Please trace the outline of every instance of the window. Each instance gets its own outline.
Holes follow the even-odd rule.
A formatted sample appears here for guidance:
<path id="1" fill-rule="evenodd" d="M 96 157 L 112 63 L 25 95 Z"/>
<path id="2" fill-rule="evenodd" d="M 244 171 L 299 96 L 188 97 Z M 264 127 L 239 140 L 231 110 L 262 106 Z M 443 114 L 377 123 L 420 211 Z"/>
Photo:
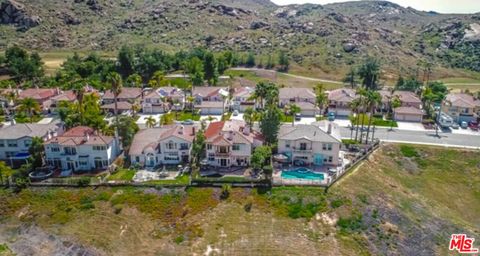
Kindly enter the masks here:
<path id="1" fill-rule="evenodd" d="M 207 144 L 207 150 L 211 150 L 212 148 L 212 144 Z"/>
<path id="2" fill-rule="evenodd" d="M 7 158 L 8 157 L 13 157 L 18 153 L 14 152 L 5 152 Z"/>
<path id="3" fill-rule="evenodd" d="M 228 153 L 228 151 L 227 147 L 223 146 L 222 146 L 220 147 L 219 148 L 219 153 Z"/>
<path id="4" fill-rule="evenodd" d="M 25 140 L 24 143 L 25 148 L 26 147 L 30 147 L 31 143 L 31 140 Z"/>
<path id="5" fill-rule="evenodd" d="M 180 150 L 188 150 L 189 146 L 188 147 L 188 143 L 181 143 L 180 146 Z"/>
<path id="6" fill-rule="evenodd" d="M 137 156 L 136 155 L 135 160 L 137 163 L 140 162 L 140 158 L 141 157 Z"/>
<path id="7" fill-rule="evenodd" d="M 328 161 L 330 164 L 333 160 L 333 157 L 331 156 L 329 156 Z"/>
<path id="8" fill-rule="evenodd" d="M 5 147 L 4 141 L 2 140 L 0 140 L 0 147 Z"/>
<path id="9" fill-rule="evenodd" d="M 50 148 L 51 152 L 59 152 L 60 150 L 60 148 L 56 146 Z"/>
<path id="10" fill-rule="evenodd" d="M 240 149 L 240 144 L 235 144 L 232 146 L 232 150 L 235 151 L 239 151 Z"/>
<path id="11" fill-rule="evenodd" d="M 327 149 L 326 144 L 322 144 L 322 150 L 326 150 Z"/>
<path id="12" fill-rule="evenodd" d="M 176 149 L 176 143 L 172 142 L 174 141 L 170 141 L 166 144 L 166 148 L 172 150 L 172 149 Z"/>
<path id="13" fill-rule="evenodd" d="M 300 150 L 306 150 L 307 148 L 307 144 L 305 143 L 300 143 Z"/>
<path id="14" fill-rule="evenodd" d="M 290 142 L 286 142 L 285 146 L 286 148 L 290 148 Z"/>
<path id="15" fill-rule="evenodd" d="M 322 149 L 325 150 L 331 151 L 332 149 L 332 144 L 328 143 L 330 144 L 322 144 Z"/>
<path id="16" fill-rule="evenodd" d="M 93 150 L 98 151 L 102 151 L 106 150 L 106 146 L 93 146 Z"/>
<path id="17" fill-rule="evenodd" d="M 15 140 L 9 140 L 7 141 L 8 147 L 17 147 L 17 141 Z"/>
<path id="18" fill-rule="evenodd" d="M 72 147 L 65 147 L 64 149 L 65 155 L 76 155 L 76 149 Z"/>
<path id="19" fill-rule="evenodd" d="M 85 166 L 89 163 L 85 160 L 81 160 L 78 162 L 80 166 Z"/>

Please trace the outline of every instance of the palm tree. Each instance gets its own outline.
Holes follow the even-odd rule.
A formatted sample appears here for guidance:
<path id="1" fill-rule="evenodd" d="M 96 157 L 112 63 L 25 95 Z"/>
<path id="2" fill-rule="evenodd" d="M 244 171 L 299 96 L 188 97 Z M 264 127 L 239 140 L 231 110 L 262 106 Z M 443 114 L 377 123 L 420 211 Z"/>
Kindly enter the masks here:
<path id="1" fill-rule="evenodd" d="M 320 109 L 320 114 L 324 114 L 323 109 L 325 105 L 328 101 L 328 97 L 324 91 L 324 87 L 323 84 L 318 84 L 315 89 L 316 97 L 316 103 L 317 107 Z"/>
<path id="2" fill-rule="evenodd" d="M 157 88 L 162 86 L 162 82 L 165 80 L 165 76 L 163 72 L 161 71 L 156 71 L 153 75 L 151 80 L 149 81 L 149 85 L 154 88 Z"/>
<path id="3" fill-rule="evenodd" d="M 150 116 L 144 120 L 146 120 L 146 127 L 148 128 L 152 128 L 156 126 L 157 121 L 151 116 Z"/>
<path id="4" fill-rule="evenodd" d="M 194 112 L 194 105 L 195 97 L 191 96 L 188 96 L 187 95 L 186 100 L 188 104 L 191 109 L 192 113 L 193 116 Z"/>
<path id="5" fill-rule="evenodd" d="M 249 107 L 245 109 L 243 117 L 244 120 L 249 127 L 252 127 L 254 120 L 254 115 L 255 111 L 250 107 Z"/>
<path id="6" fill-rule="evenodd" d="M 358 128 L 359 117 L 359 109 L 360 103 L 359 99 L 355 99 L 349 104 L 350 106 L 350 107 L 355 114 L 355 119 L 353 123 L 352 121 L 351 138 L 352 140 L 353 138 L 353 130 L 356 125 Z M 357 127 L 356 131 L 355 140 L 357 140 L 358 129 Z"/>
<path id="7" fill-rule="evenodd" d="M 123 87 L 121 75 L 116 72 L 111 72 L 108 77 L 108 80 L 110 84 L 110 90 L 112 91 L 114 98 L 114 113 L 116 121 L 117 125 L 118 123 L 118 106 L 117 98 L 118 96 L 121 92 Z"/>
<path id="8" fill-rule="evenodd" d="M 19 106 L 19 110 L 23 112 L 26 112 L 29 118 L 31 123 L 33 123 L 33 117 L 34 113 L 37 113 L 41 111 L 41 108 L 38 102 L 31 98 L 26 98 L 21 101 Z"/>
<path id="9" fill-rule="evenodd" d="M 356 98 L 357 104 L 357 112 L 356 131 L 355 140 L 357 141 L 358 139 L 357 134 L 358 136 L 358 131 L 360 127 L 360 114 L 362 114 L 361 122 L 362 124 L 360 134 L 360 142 L 363 134 L 364 122 L 364 114 L 363 114 L 365 107 L 365 96 L 367 92 L 364 88 L 358 88 L 356 94 L 360 96 L 357 100 Z"/>
<path id="10" fill-rule="evenodd" d="M 398 96 L 395 96 L 391 102 L 392 112 L 392 118 L 390 130 L 393 130 L 393 126 L 394 112 L 396 108 L 400 107 L 402 103 L 401 102 L 401 101 Z"/>
<path id="11" fill-rule="evenodd" d="M 434 101 L 436 97 L 432 90 L 429 86 L 426 86 L 422 92 L 422 96 L 421 99 L 423 103 L 423 106 L 426 111 L 428 116 L 430 117 L 432 116 L 431 111 L 431 106 Z"/>
<path id="12" fill-rule="evenodd" d="M 367 145 L 368 143 L 368 138 L 369 138 L 371 123 L 372 125 L 373 114 L 376 108 L 381 102 L 382 99 L 381 94 L 375 91 L 369 91 L 367 92 L 366 105 L 369 110 L 369 117 L 367 133 L 366 140 L 365 140 Z"/>
<path id="13" fill-rule="evenodd" d="M 78 103 L 78 108 L 80 120 L 80 122 L 83 126 L 84 122 L 84 116 L 83 101 L 85 92 L 84 83 L 82 80 L 78 80 L 80 81 L 74 82 L 73 87 L 72 89 L 76 97 L 76 99 Z"/>
<path id="14" fill-rule="evenodd" d="M 300 113 L 301 112 L 301 108 L 298 105 L 294 104 L 290 104 L 289 109 L 290 113 L 292 117 L 292 126 L 294 126 L 295 118 L 296 114 Z"/>
<path id="15" fill-rule="evenodd" d="M 371 89 L 375 89 L 376 85 L 380 72 L 380 66 L 379 62 L 375 59 L 369 57 L 365 62 L 359 69 L 358 71 L 358 75 L 362 78 L 362 85 L 366 88 Z"/>

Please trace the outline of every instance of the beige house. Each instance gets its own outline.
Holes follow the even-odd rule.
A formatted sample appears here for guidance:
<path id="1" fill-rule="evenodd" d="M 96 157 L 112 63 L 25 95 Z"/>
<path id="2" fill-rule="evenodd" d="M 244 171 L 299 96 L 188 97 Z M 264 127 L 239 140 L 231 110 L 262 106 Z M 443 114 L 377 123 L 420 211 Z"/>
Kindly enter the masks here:
<path id="1" fill-rule="evenodd" d="M 226 107 L 228 103 L 228 94 L 229 96 L 228 88 L 224 87 L 197 87 L 199 86 L 193 88 L 193 96 L 195 99 L 194 104 L 194 108 L 199 111 L 201 115 L 219 115 L 223 114 Z"/>
<path id="2" fill-rule="evenodd" d="M 233 110 L 238 110 L 236 111 L 244 112 L 248 107 L 255 108 L 255 100 L 250 100 L 250 98 L 254 92 L 255 89 L 251 87 L 239 87 L 234 89 L 234 91 L 232 95 L 232 99 L 231 106 Z"/>
<path id="3" fill-rule="evenodd" d="M 190 160 L 191 147 L 196 134 L 196 126 L 191 126 L 176 125 L 172 126 L 166 126 L 159 128 L 152 128 L 139 131 L 135 136 L 132 142 L 129 152 L 129 156 L 132 163 L 148 167 L 153 167 L 164 164 L 174 164 L 185 163 Z"/>
<path id="4" fill-rule="evenodd" d="M 471 95 L 463 93 L 452 93 L 447 95 L 446 99 L 442 107 L 442 111 L 449 115 L 453 118 L 455 122 L 463 122 L 461 121 L 469 122 L 473 121 L 477 119 L 480 113 L 480 99 L 476 99 Z"/>
<path id="5" fill-rule="evenodd" d="M 315 106 L 316 96 L 311 88 L 279 88 L 279 107 L 284 107 L 290 104 L 295 104 L 301 108 L 301 114 L 305 116 L 313 116 L 319 112 L 319 109 Z"/>
<path id="6" fill-rule="evenodd" d="M 123 87 L 120 94 L 118 95 L 117 100 L 119 102 L 128 102 L 132 104 L 141 100 L 142 94 L 142 88 Z M 110 90 L 106 91 L 102 98 L 103 104 L 109 104 L 114 103 L 114 96 L 113 91 Z"/>
<path id="7" fill-rule="evenodd" d="M 355 90 L 348 88 L 341 88 L 339 89 L 333 90 L 328 93 L 328 109 L 329 113 L 333 112 L 337 116 L 348 116 L 352 114 L 350 105 L 354 99 L 358 97 L 356 94 Z"/>
<path id="8" fill-rule="evenodd" d="M 176 110 L 182 110 L 184 106 L 185 94 L 182 90 L 175 87 L 161 87 L 163 88 L 156 89 L 148 93 L 144 98 L 142 103 L 142 107 L 143 113 L 163 113 L 167 112 L 172 108 Z"/>
<path id="9" fill-rule="evenodd" d="M 263 137 L 258 132 L 251 130 L 243 121 L 235 120 L 223 122 L 215 122 L 211 123 L 205 132 L 206 142 L 206 149 L 207 163 L 212 166 L 219 167 L 246 166 L 250 165 L 250 158 L 253 152 L 254 148 L 263 144 Z"/>
<path id="10" fill-rule="evenodd" d="M 395 109 L 394 110 L 394 119 L 395 121 L 416 122 L 422 122 L 423 118 L 423 112 L 422 110 L 415 107 L 409 107 L 411 106 L 406 107 L 402 106 Z"/>
<path id="11" fill-rule="evenodd" d="M 288 125 L 283 125 L 280 130 L 278 137 L 278 153 L 286 155 L 292 163 L 301 162 L 310 165 L 320 166 L 325 165 L 338 166 L 340 163 L 339 155 L 341 143 L 340 129 L 338 125 L 332 122 L 324 121 L 313 123 L 310 125 L 298 125 L 294 126 Z"/>

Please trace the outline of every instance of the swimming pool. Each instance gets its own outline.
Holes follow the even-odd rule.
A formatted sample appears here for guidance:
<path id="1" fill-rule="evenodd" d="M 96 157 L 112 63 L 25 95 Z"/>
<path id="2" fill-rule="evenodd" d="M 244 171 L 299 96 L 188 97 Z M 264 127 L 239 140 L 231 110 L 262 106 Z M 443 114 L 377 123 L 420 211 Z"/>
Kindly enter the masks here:
<path id="1" fill-rule="evenodd" d="M 310 169 L 303 167 L 291 170 L 283 170 L 281 176 L 282 178 L 287 179 L 298 179 L 317 180 L 324 180 L 324 175 L 325 174 L 312 172 Z"/>

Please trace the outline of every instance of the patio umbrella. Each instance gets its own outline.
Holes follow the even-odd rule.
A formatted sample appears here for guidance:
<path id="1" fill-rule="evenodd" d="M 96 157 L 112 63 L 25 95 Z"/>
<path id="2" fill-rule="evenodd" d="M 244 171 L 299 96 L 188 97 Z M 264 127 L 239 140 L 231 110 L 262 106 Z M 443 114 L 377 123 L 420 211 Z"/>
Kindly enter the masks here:
<path id="1" fill-rule="evenodd" d="M 274 160 L 280 162 L 288 162 L 288 157 L 283 154 L 277 154 L 275 155 L 274 156 Z"/>

